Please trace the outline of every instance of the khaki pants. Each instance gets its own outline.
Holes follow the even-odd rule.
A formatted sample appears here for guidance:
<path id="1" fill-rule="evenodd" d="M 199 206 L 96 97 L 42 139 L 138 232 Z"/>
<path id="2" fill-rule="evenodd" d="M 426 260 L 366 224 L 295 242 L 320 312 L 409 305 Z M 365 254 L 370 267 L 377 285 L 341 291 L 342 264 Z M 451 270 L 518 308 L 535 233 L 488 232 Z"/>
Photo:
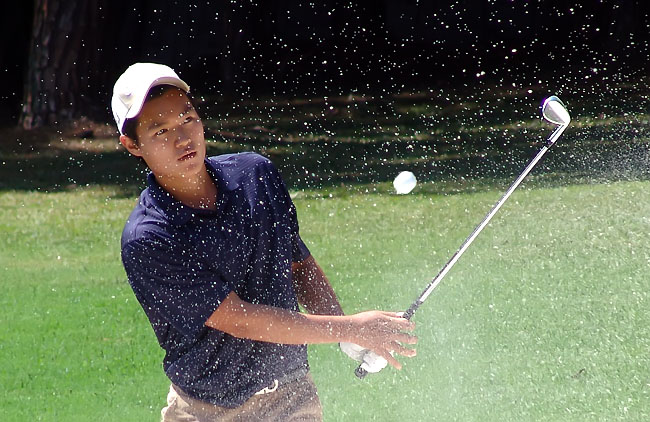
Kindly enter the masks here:
<path id="1" fill-rule="evenodd" d="M 310 374 L 295 381 L 279 386 L 274 392 L 253 396 L 240 407 L 232 409 L 217 406 L 192 398 L 172 384 L 167 399 L 168 406 L 162 409 L 162 422 L 261 422 L 265 421 L 284 422 L 322 422 L 322 410 L 315 386 Z"/>

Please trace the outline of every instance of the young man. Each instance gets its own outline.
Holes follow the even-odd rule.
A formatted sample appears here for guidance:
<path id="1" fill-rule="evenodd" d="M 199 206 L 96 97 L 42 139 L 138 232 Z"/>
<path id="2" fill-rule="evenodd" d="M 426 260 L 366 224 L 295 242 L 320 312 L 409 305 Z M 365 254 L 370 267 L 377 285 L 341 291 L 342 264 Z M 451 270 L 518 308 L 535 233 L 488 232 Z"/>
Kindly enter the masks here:
<path id="1" fill-rule="evenodd" d="M 166 354 L 162 365 L 171 382 L 167 407 L 162 410 L 163 421 L 203 421 L 230 420 L 319 421 L 322 417 L 316 390 L 308 371 L 306 344 L 338 342 L 344 351 L 373 373 L 389 364 L 399 369 L 401 365 L 392 355 L 415 356 L 415 351 L 400 344 L 416 344 L 412 323 L 393 312 L 371 311 L 345 316 L 331 286 L 300 237 L 296 211 L 280 175 L 268 159 L 252 153 L 231 154 L 207 158 L 202 123 L 188 96 L 189 88 L 168 66 L 150 63 L 137 63 L 128 68 L 115 84 L 112 105 L 122 145 L 133 155 L 144 160 L 151 171 L 147 185 L 125 226 L 122 237 L 122 259 L 130 283 Z M 308 312 L 301 314 L 299 304 Z"/>

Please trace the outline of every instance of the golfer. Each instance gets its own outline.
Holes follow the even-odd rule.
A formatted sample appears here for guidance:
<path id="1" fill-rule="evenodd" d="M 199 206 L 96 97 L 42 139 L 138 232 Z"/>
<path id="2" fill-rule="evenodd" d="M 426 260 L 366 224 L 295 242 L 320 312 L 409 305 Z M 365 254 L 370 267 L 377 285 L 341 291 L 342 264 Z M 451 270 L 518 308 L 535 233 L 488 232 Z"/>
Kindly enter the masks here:
<path id="1" fill-rule="evenodd" d="M 371 373 L 381 370 L 388 363 L 400 370 L 401 366 L 392 354 L 412 357 L 416 350 L 402 346 L 418 341 L 411 333 L 413 324 L 394 312 L 371 311 L 345 316 L 328 280 L 300 237 L 296 210 L 282 179 L 270 160 L 251 152 L 207 157 L 203 124 L 189 96 L 189 87 L 170 67 L 152 63 L 137 63 L 128 68 L 115 83 L 111 106 L 124 148 L 144 161 L 150 170 L 148 182 L 124 228 L 121 246 L 122 260 L 130 284 L 165 352 L 163 367 L 171 383 L 162 421 L 322 421 L 320 402 L 309 371 L 306 344 L 339 343 L 344 352 L 364 365 Z"/>

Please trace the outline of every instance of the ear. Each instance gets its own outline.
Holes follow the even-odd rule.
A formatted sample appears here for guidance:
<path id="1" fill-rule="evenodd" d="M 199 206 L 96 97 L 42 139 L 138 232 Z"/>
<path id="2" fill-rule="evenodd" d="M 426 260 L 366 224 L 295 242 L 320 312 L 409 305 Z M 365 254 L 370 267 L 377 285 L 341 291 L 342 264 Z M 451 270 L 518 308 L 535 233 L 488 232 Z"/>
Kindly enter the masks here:
<path id="1" fill-rule="evenodd" d="M 121 144 L 133 155 L 138 157 L 142 157 L 142 153 L 137 143 L 131 138 L 125 135 L 121 135 L 119 139 Z"/>

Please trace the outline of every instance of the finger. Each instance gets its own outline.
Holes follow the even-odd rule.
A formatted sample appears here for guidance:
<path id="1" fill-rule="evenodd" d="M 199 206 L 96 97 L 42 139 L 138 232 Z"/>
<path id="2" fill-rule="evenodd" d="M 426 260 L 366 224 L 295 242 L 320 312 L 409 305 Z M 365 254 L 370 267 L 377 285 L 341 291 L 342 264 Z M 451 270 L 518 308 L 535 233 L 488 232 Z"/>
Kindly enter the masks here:
<path id="1" fill-rule="evenodd" d="M 401 332 L 397 332 L 399 333 L 395 333 L 392 337 L 395 341 L 406 344 L 417 344 L 418 340 L 418 337 L 407 333 Z"/>
<path id="2" fill-rule="evenodd" d="M 405 320 L 404 316 L 403 318 L 404 312 L 400 312 L 382 311 L 377 311 L 382 315 L 391 318 L 397 318 Z"/>
<path id="3" fill-rule="evenodd" d="M 409 357 L 413 357 L 417 355 L 416 349 L 412 349 L 404 347 L 401 345 L 395 342 L 391 347 L 393 352 L 402 356 Z"/>
<path id="4" fill-rule="evenodd" d="M 392 324 L 382 327 L 378 327 L 376 334 L 382 336 L 387 336 L 393 338 L 404 338 L 404 342 L 411 343 L 411 338 L 418 338 L 412 332 L 415 330 L 399 325 Z"/>
<path id="5" fill-rule="evenodd" d="M 403 314 L 403 312 L 385 311 L 378 311 L 382 314 L 391 317 L 400 317 L 400 314 Z"/>
<path id="6" fill-rule="evenodd" d="M 371 333 L 373 334 L 367 338 L 369 339 L 374 338 L 374 339 L 370 341 L 379 341 L 383 343 L 386 342 L 395 341 L 406 344 L 417 344 L 418 341 L 418 337 L 414 335 L 399 329 L 392 327 L 383 327 Z"/>
<path id="7" fill-rule="evenodd" d="M 409 352 L 408 349 L 404 348 L 397 343 L 393 342 L 382 347 L 376 348 L 371 349 L 375 354 L 385 359 L 390 365 L 399 370 L 403 369 L 402 368 L 402 364 L 393 356 L 393 352 L 392 350 L 396 349 L 398 354 L 402 354 L 400 353 L 403 352 L 407 355 L 413 352 Z"/>
<path id="8" fill-rule="evenodd" d="M 376 353 L 385 359 L 389 364 L 395 368 L 395 369 L 400 370 L 402 369 L 402 364 L 396 359 L 388 352 L 382 351 L 382 353 Z"/>
<path id="9" fill-rule="evenodd" d="M 413 331 L 414 330 L 416 326 L 414 322 L 404 319 L 406 318 L 398 317 L 391 317 L 391 324 L 397 327 L 401 330 L 409 331 Z"/>

